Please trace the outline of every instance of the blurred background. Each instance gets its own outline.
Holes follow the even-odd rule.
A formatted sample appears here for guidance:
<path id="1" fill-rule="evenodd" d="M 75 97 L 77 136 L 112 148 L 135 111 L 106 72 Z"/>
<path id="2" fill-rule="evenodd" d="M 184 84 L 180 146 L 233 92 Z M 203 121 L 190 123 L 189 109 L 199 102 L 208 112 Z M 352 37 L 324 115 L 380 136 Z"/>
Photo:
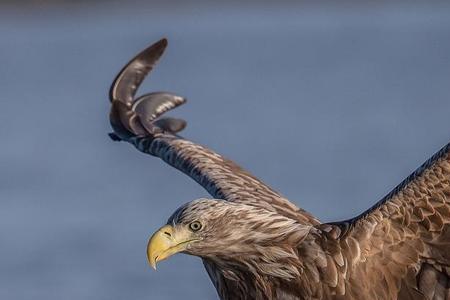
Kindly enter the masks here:
<path id="1" fill-rule="evenodd" d="M 207 1 L 154 3 L 147 1 L 11 1 L 0 1 L 0 139 L 0 299 L 216 299 L 216 295 L 199 258 L 178 255 L 160 264 L 157 273 L 147 265 L 145 250 L 148 236 L 163 223 L 180 204 L 206 195 L 205 191 L 190 179 L 156 159 L 139 153 L 128 144 L 112 142 L 108 137 L 108 89 L 115 75 L 132 56 L 161 37 L 169 38 L 169 49 L 140 92 L 167 90 L 188 97 L 189 103 L 171 114 L 188 120 L 189 124 L 183 135 L 210 147 L 241 164 L 297 204 L 325 221 L 338 220 L 359 214 L 381 198 L 450 139 L 450 5 L 444 1 L 412 2 L 399 1 L 251 2 L 242 5 L 238 0 L 216 5 Z"/>

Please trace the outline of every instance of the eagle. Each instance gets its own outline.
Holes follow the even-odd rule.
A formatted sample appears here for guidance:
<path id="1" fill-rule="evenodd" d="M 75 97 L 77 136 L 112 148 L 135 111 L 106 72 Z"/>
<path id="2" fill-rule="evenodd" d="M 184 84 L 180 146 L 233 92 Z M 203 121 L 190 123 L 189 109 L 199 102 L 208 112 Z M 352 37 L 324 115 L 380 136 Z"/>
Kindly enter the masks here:
<path id="1" fill-rule="evenodd" d="M 186 126 L 185 120 L 162 116 L 168 111 L 186 102 L 185 98 L 169 92 L 155 92 L 136 97 L 137 89 L 162 55 L 167 45 L 167 39 L 162 39 L 138 54 L 119 72 L 112 85 L 109 96 L 111 101 L 110 120 L 113 131 L 109 136 L 114 140 L 128 142 L 142 152 L 159 158 L 189 176 L 205 189 L 213 198 L 193 200 L 175 210 L 166 223 L 152 235 L 148 243 L 147 252 L 149 264 L 155 268 L 157 263 L 177 253 L 183 253 L 200 257 L 220 299 L 445 299 L 450 300 L 450 143 L 440 150 L 383 198 L 366 211 L 351 219 L 334 222 L 323 223 L 306 211 L 300 208 L 238 165 L 207 148 L 178 135 Z"/>

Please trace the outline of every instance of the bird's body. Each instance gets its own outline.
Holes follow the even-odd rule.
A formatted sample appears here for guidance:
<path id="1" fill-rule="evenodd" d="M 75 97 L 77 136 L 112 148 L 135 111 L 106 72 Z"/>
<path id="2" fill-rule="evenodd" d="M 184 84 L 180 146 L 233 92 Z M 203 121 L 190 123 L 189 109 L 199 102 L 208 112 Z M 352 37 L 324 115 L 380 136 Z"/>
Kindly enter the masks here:
<path id="1" fill-rule="evenodd" d="M 323 223 L 288 200 L 234 163 L 206 148 L 184 139 L 176 134 L 186 126 L 183 120 L 160 117 L 163 113 L 185 102 L 184 98 L 168 93 L 151 93 L 134 100 L 136 89 L 164 51 L 167 42 L 162 40 L 137 55 L 119 74 L 113 84 L 110 95 L 112 106 L 110 117 L 115 139 L 128 141 L 142 152 L 158 157 L 191 177 L 206 189 L 214 198 L 191 201 L 176 210 L 165 225 L 152 236 L 148 248 L 149 261 L 152 266 L 173 254 L 181 252 L 201 257 L 220 299 L 439 299 L 450 300 L 450 144 L 441 150 L 376 205 L 354 219 L 332 223 Z"/>

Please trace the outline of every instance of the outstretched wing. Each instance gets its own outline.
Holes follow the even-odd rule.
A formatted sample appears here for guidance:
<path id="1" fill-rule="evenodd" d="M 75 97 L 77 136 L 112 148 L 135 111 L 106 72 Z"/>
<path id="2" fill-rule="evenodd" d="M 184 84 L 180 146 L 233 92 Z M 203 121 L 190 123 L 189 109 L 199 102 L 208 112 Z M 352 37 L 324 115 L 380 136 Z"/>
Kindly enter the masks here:
<path id="1" fill-rule="evenodd" d="M 124 140 L 134 144 L 139 151 L 159 157 L 172 166 L 180 170 L 192 178 L 205 188 L 213 197 L 230 201 L 241 202 L 271 210 L 306 224 L 318 224 L 317 220 L 308 213 L 300 209 L 256 178 L 231 161 L 208 149 L 180 137 L 176 134 L 183 129 L 186 124 L 183 120 L 170 118 L 159 118 L 162 114 L 184 103 L 184 98 L 173 94 L 162 92 L 147 94 L 134 100 L 135 93 L 139 85 L 158 60 L 167 45 L 167 41 L 163 39 L 143 51 L 127 64 L 118 75 L 111 88 L 110 96 L 112 104 L 110 118 L 114 133 L 110 136 L 116 140 Z"/>
<path id="2" fill-rule="evenodd" d="M 366 295 L 368 299 L 450 299 L 450 144 L 448 144 L 425 163 L 377 204 L 356 218 L 342 222 L 318 225 L 327 232 L 329 237 L 338 241 L 337 246 L 345 261 L 340 264 L 341 273 L 348 282 L 346 295 Z M 364 279 L 365 285 L 355 284 L 361 290 L 352 289 L 351 281 Z M 345 266 L 346 272 L 342 271 Z"/>

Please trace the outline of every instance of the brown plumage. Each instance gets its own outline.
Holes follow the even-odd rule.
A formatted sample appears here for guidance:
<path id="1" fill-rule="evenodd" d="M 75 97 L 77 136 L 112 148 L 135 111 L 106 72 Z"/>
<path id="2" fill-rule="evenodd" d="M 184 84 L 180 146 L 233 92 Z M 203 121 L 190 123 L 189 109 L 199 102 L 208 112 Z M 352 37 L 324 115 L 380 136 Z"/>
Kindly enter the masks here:
<path id="1" fill-rule="evenodd" d="M 151 93 L 135 99 L 135 91 L 164 51 L 168 41 L 163 39 L 140 53 L 120 72 L 113 84 L 110 94 L 112 105 L 110 117 L 114 133 L 110 136 L 116 140 L 124 140 L 134 145 L 139 151 L 162 158 L 165 162 L 187 174 L 205 188 L 214 198 L 191 201 L 178 209 L 169 219 L 166 225 L 156 232 L 149 243 L 148 253 L 151 266 L 175 253 L 182 252 L 201 257 L 208 273 L 221 299 L 450 299 L 450 144 L 442 149 L 377 204 L 359 216 L 347 221 L 331 223 L 321 223 L 314 217 L 295 205 L 234 163 L 206 148 L 184 139 L 176 134 L 187 125 L 183 120 L 160 117 L 163 113 L 185 102 L 184 98 L 168 93 Z"/>

